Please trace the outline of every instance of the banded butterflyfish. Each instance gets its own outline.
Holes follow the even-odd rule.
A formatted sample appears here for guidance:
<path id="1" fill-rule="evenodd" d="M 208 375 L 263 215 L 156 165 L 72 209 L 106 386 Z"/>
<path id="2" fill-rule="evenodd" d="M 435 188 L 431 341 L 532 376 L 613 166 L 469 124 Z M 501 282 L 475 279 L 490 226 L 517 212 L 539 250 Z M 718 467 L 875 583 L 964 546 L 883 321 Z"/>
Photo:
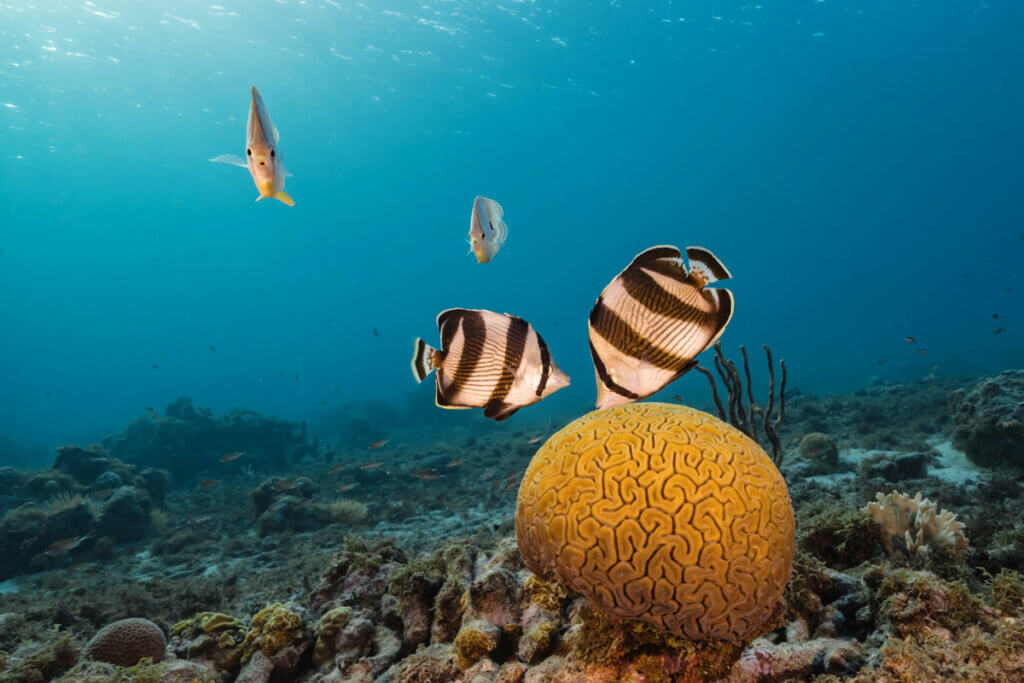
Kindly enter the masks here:
<path id="1" fill-rule="evenodd" d="M 706 287 L 712 283 L 730 278 L 730 273 L 712 252 L 702 247 L 687 247 L 688 270 L 679 248 L 672 246 L 654 246 L 641 253 L 605 287 L 592 309 L 589 320 L 589 338 L 597 385 L 597 408 L 603 408 L 628 403 L 652 395 L 694 367 L 695 357 L 718 340 L 731 318 L 734 306 L 733 295 L 728 289 Z"/>
<path id="2" fill-rule="evenodd" d="M 436 371 L 435 403 L 441 408 L 483 408 L 486 417 L 499 421 L 508 418 L 520 408 L 537 402 L 554 392 L 569 385 L 569 378 L 556 365 L 544 340 L 529 323 L 516 316 L 483 310 L 448 309 L 436 317 L 441 340 L 441 350 L 430 347 L 420 338 L 415 339 L 412 370 L 417 382 L 422 382 L 431 372 Z"/>

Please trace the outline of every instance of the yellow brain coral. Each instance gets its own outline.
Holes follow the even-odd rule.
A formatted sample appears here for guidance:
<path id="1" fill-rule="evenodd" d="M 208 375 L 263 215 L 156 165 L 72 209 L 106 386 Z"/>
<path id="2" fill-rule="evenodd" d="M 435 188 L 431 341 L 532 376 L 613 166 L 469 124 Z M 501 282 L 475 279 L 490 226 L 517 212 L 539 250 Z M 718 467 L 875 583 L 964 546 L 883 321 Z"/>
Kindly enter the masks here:
<path id="1" fill-rule="evenodd" d="M 635 403 L 589 413 L 560 430 L 536 453 L 525 474 L 519 492 L 516 516 L 517 540 L 526 566 L 543 578 L 559 578 L 611 616 L 643 620 L 669 632 L 698 640 L 743 640 L 760 635 L 769 623 L 791 572 L 794 550 L 794 514 L 784 479 L 764 451 L 740 431 L 707 414 L 684 406 L 654 403 Z"/>

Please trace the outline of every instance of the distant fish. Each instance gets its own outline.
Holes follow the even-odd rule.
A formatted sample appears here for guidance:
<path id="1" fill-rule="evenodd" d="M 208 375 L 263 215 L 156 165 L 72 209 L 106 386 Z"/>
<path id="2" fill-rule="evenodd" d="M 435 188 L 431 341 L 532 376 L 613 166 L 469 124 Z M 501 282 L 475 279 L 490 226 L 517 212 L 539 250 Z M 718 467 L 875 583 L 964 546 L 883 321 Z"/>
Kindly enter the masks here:
<path id="1" fill-rule="evenodd" d="M 918 355 L 929 355 L 929 351 L 925 349 L 921 348 L 914 349 L 914 353 Z"/>
<path id="2" fill-rule="evenodd" d="M 234 461 L 247 454 L 243 451 L 241 452 L 234 452 L 223 455 L 220 459 L 220 463 L 229 463 Z"/>
<path id="3" fill-rule="evenodd" d="M 474 201 L 471 217 L 471 226 L 469 232 L 469 241 L 472 253 L 476 256 L 478 263 L 488 263 L 500 249 L 507 238 L 507 227 L 503 221 L 503 208 L 495 201 L 478 195 Z"/>
<path id="4" fill-rule="evenodd" d="M 412 476 L 422 480 L 434 480 L 444 476 L 435 470 L 427 468 L 422 468 L 411 471 Z"/>
<path id="5" fill-rule="evenodd" d="M 678 402 L 682 402 L 683 400 L 680 394 L 676 394 L 673 398 Z"/>
<path id="6" fill-rule="evenodd" d="M 80 546 L 83 542 L 91 537 L 91 533 L 78 537 L 65 538 L 52 543 L 45 552 L 46 555 L 59 555 L 70 551 Z"/>
<path id="7" fill-rule="evenodd" d="M 151 369 L 154 370 L 159 370 L 159 365 L 154 363 L 154 364 L 151 365 Z"/>
<path id="8" fill-rule="evenodd" d="M 390 439 L 384 439 L 378 440 L 373 442 L 368 445 L 368 450 L 376 450 L 385 446 L 390 443 Z"/>
<path id="9" fill-rule="evenodd" d="M 993 334 L 1000 334 L 1004 332 L 1006 328 L 1000 327 L 995 327 L 991 330 Z"/>
<path id="10" fill-rule="evenodd" d="M 542 436 L 539 436 L 531 438 L 527 441 L 527 444 L 532 445 L 540 442 L 543 438 Z"/>
<path id="11" fill-rule="evenodd" d="M 220 479 L 207 479 L 199 482 L 199 487 L 203 489 L 207 489 L 216 485 L 220 483 Z"/>
<path id="12" fill-rule="evenodd" d="M 906 336 L 905 338 L 904 336 L 904 341 L 910 344 L 912 344 L 916 343 L 916 339 L 914 337 Z"/>
<path id="13" fill-rule="evenodd" d="M 691 267 L 688 272 L 678 248 L 671 246 L 655 246 L 641 253 L 605 287 L 590 313 L 589 335 L 598 391 L 597 408 L 604 408 L 623 404 L 652 395 L 694 367 L 696 356 L 716 342 L 730 321 L 734 306 L 733 294 L 727 289 L 705 287 L 709 284 L 731 278 L 730 273 L 712 252 L 702 247 L 687 247 L 686 254 Z"/>
<path id="14" fill-rule="evenodd" d="M 447 468 L 455 468 L 461 466 L 464 462 L 462 458 L 458 458 L 449 461 L 446 465 Z"/>
<path id="15" fill-rule="evenodd" d="M 340 485 L 337 489 L 337 493 L 344 493 L 349 491 L 357 487 L 359 485 L 356 483 L 347 483 Z"/>
<path id="16" fill-rule="evenodd" d="M 212 352 L 216 351 L 216 347 L 210 344 L 209 349 Z"/>
<path id="17" fill-rule="evenodd" d="M 443 350 L 433 349 L 420 338 L 415 339 L 412 372 L 419 383 L 436 369 L 435 404 L 443 408 L 484 408 L 484 416 L 500 421 L 509 417 L 520 408 L 537 402 L 546 396 L 569 385 L 569 378 L 556 365 L 545 342 L 529 323 L 515 316 L 483 310 L 448 309 L 436 317 Z"/>
<path id="18" fill-rule="evenodd" d="M 345 464 L 340 464 L 332 466 L 329 470 L 330 475 L 337 474 L 347 469 L 351 465 L 348 463 L 343 463 Z"/>
<path id="19" fill-rule="evenodd" d="M 384 463 L 377 461 L 369 461 L 360 465 L 360 469 L 369 471 L 370 470 L 374 470 L 382 466 Z"/>
<path id="20" fill-rule="evenodd" d="M 294 202 L 290 196 L 283 191 L 285 177 L 290 176 L 280 160 L 277 150 L 279 136 L 268 115 L 261 97 L 256 88 L 252 86 L 251 95 L 251 105 L 248 119 L 246 148 L 247 160 L 242 159 L 235 155 L 227 154 L 214 157 L 210 161 L 240 166 L 248 169 L 260 194 L 256 201 L 270 196 L 290 206 L 294 206 Z"/>

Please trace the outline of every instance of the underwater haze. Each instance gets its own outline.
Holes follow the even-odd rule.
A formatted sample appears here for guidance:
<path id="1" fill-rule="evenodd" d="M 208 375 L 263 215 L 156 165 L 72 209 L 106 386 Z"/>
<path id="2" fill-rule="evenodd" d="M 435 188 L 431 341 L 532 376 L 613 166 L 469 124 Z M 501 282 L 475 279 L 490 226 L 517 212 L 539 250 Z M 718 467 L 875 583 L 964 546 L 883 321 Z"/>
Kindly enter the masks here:
<path id="1" fill-rule="evenodd" d="M 293 1 L 145 2 L 0 3 L 0 435 L 47 447 L 111 433 L 143 410 L 185 394 L 218 411 L 240 406 L 307 421 L 357 401 L 432 402 L 432 386 L 416 386 L 408 370 L 413 338 L 435 342 L 437 312 L 450 307 L 484 308 L 521 315 L 541 332 L 573 386 L 512 418 L 592 407 L 595 391 L 585 319 L 600 289 L 642 249 L 655 244 L 707 246 L 730 268 L 737 312 L 723 339 L 726 349 L 768 343 L 789 363 L 791 385 L 811 392 L 858 388 L 874 375 L 911 379 L 1007 368 L 1023 359 L 1019 273 L 1024 247 L 1024 210 L 1021 205 L 1024 104 L 1024 7 L 1011 1 L 742 3 Z M 243 155 L 250 86 L 257 85 L 277 128 L 295 207 L 261 201 L 245 171 L 207 161 L 222 152 Z M 465 238 L 474 195 L 494 197 L 504 206 L 509 241 L 491 263 L 480 265 L 466 251 Z M 707 384 L 693 372 L 665 390 L 704 402 Z M 480 418 L 435 411 L 438 420 Z"/>

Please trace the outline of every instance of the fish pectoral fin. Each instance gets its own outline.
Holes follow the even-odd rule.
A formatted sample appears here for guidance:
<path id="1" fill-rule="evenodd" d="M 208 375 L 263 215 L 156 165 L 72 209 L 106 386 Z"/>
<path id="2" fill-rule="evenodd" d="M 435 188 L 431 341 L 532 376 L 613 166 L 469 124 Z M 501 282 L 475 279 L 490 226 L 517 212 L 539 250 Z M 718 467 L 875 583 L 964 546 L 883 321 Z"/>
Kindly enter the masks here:
<path id="1" fill-rule="evenodd" d="M 246 161 L 237 155 L 229 154 L 221 154 L 208 160 L 211 162 L 228 164 L 246 168 L 248 167 Z"/>
<path id="2" fill-rule="evenodd" d="M 294 177 L 292 173 L 282 164 L 280 162 L 278 166 L 282 177 Z"/>
<path id="3" fill-rule="evenodd" d="M 294 206 L 294 201 L 288 194 L 284 192 L 279 190 L 272 196 L 280 201 L 290 207 Z"/>
<path id="4" fill-rule="evenodd" d="M 511 404 L 500 401 L 490 401 L 484 407 L 484 416 L 499 422 L 505 420 L 518 411 L 519 407 Z"/>

